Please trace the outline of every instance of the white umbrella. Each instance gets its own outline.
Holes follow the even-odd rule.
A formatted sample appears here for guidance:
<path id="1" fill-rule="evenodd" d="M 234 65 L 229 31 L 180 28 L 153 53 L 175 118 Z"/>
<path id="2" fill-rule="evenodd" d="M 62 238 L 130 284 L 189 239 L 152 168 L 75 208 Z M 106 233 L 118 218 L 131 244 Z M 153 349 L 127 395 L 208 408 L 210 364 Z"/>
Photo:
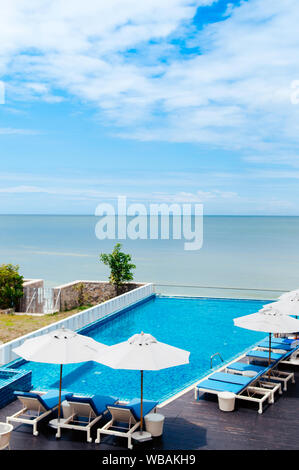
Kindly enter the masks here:
<path id="1" fill-rule="evenodd" d="M 84 336 L 63 327 L 47 334 L 32 338 L 27 340 L 20 346 L 12 350 L 17 354 L 26 360 L 36 362 L 56 364 L 60 364 L 59 398 L 58 415 L 58 422 L 60 419 L 61 405 L 62 372 L 63 364 L 79 363 L 93 360 L 94 356 L 105 349 L 109 347 L 96 341 L 90 337 Z M 52 420 L 52 425 L 55 425 L 56 420 Z"/>
<path id="2" fill-rule="evenodd" d="M 294 315 L 298 316 L 299 314 L 299 298 L 297 299 L 293 299 L 285 297 L 286 298 L 282 298 L 275 302 L 264 305 L 268 308 L 273 308 L 285 315 Z"/>
<path id="3" fill-rule="evenodd" d="M 270 307 L 266 306 L 257 312 L 252 314 L 236 318 L 233 320 L 235 325 L 236 326 L 256 331 L 260 331 L 270 333 L 290 333 L 299 331 L 299 321 L 283 313 L 278 309 L 271 305 Z"/>
<path id="4" fill-rule="evenodd" d="M 233 320 L 235 325 L 242 328 L 269 333 L 269 366 L 271 362 L 271 333 L 291 333 L 299 331 L 299 321 L 287 315 L 283 314 L 273 306 L 265 306 L 264 308 L 255 313 L 237 318 Z"/>
<path id="5" fill-rule="evenodd" d="M 297 319 L 299 312 L 299 291 L 292 291 L 286 293 L 279 297 L 278 301 L 268 304 L 265 307 L 277 309 L 276 310 L 283 314 L 288 315 L 295 315 Z"/>
<path id="6" fill-rule="evenodd" d="M 295 300 L 299 301 L 299 289 L 297 289 L 285 293 L 280 296 L 279 295 L 279 299 L 286 300 Z"/>
<path id="7" fill-rule="evenodd" d="M 126 341 L 110 346 L 108 351 L 101 354 L 93 360 L 115 369 L 140 370 L 141 374 L 141 415 L 140 432 L 134 433 L 134 439 L 144 440 L 151 437 L 150 433 L 143 432 L 143 370 L 159 370 L 189 363 L 189 358 L 190 352 L 159 342 L 151 335 L 141 332 L 141 334 L 135 334 Z"/>

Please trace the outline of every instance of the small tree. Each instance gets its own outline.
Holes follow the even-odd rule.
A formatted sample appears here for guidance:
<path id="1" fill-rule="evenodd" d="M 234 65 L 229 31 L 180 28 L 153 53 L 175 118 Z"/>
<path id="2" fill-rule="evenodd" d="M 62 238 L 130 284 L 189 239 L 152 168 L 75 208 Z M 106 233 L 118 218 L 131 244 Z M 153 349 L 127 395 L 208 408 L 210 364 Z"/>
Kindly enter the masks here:
<path id="1" fill-rule="evenodd" d="M 120 250 L 122 246 L 120 243 L 117 243 L 114 248 L 112 254 L 101 254 L 100 259 L 104 264 L 109 266 L 111 271 L 109 278 L 110 283 L 114 285 L 118 294 L 122 285 L 126 282 L 133 280 L 133 274 L 131 270 L 136 268 L 135 264 L 130 263 L 131 259 L 131 255 L 123 253 Z"/>
<path id="2" fill-rule="evenodd" d="M 2 264 L 0 267 L 0 308 L 4 309 L 17 307 L 20 299 L 23 295 L 23 277 L 19 273 L 19 266 L 10 264 Z"/>

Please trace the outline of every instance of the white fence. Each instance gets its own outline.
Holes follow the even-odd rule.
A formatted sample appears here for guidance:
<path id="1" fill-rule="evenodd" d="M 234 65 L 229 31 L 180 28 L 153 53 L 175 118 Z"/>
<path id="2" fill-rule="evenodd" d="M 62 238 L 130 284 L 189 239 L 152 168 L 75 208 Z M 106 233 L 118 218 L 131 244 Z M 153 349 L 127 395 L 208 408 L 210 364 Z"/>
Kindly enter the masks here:
<path id="1" fill-rule="evenodd" d="M 97 305 L 81 312 L 59 321 L 51 324 L 45 327 L 6 343 L 0 346 L 0 365 L 7 364 L 18 357 L 12 350 L 23 343 L 27 339 L 48 333 L 59 328 L 63 327 L 73 330 L 77 330 L 93 322 L 113 313 L 115 313 L 124 308 L 132 305 L 141 300 L 145 299 L 154 293 L 154 288 L 153 284 L 147 284 L 105 302 Z"/>
<path id="2" fill-rule="evenodd" d="M 56 290 L 52 288 L 36 287 L 29 287 L 25 286 L 23 290 L 23 296 L 21 300 L 20 307 L 20 312 L 31 313 L 42 313 L 46 314 L 53 313 L 59 311 L 60 290 Z"/>

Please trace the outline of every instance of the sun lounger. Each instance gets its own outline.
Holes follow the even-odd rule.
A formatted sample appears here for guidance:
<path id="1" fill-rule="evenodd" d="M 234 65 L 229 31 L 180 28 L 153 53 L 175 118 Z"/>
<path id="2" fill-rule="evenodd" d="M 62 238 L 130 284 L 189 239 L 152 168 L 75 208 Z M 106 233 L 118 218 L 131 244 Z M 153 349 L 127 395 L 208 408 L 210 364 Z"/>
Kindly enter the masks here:
<path id="1" fill-rule="evenodd" d="M 59 394 L 59 390 L 51 390 L 47 392 L 41 392 L 33 391 L 31 392 L 15 391 L 14 394 L 22 404 L 23 406 L 21 410 L 11 416 L 6 418 L 6 423 L 15 423 L 29 424 L 33 426 L 33 435 L 38 436 L 37 426 L 38 422 L 45 418 L 58 408 Z M 62 391 L 61 400 L 65 399 L 66 394 L 70 395 L 69 392 Z"/>
<path id="2" fill-rule="evenodd" d="M 265 388 L 271 390 L 271 402 L 274 403 L 274 395 L 277 390 L 280 394 L 282 393 L 280 384 L 274 383 L 269 380 L 265 381 L 264 376 L 260 376 L 262 372 L 257 373 L 255 372 L 249 374 L 249 371 L 245 371 L 242 375 L 237 373 L 221 372 L 217 372 L 208 378 L 214 380 L 218 380 L 231 383 L 242 385 L 247 385 L 250 381 L 252 386 L 261 388 Z M 248 378 L 251 378 L 249 382 L 248 383 Z"/>
<path id="3" fill-rule="evenodd" d="M 271 340 L 271 342 L 274 342 L 280 344 L 291 344 L 293 348 L 299 345 L 299 340 L 296 338 L 278 338 L 272 337 Z"/>
<path id="4" fill-rule="evenodd" d="M 299 346 L 299 339 L 295 338 L 272 338 L 272 342 L 273 341 L 278 344 L 289 344 L 293 347 L 291 348 L 295 348 Z"/>
<path id="5" fill-rule="evenodd" d="M 259 360 L 268 361 L 269 359 L 269 353 L 268 351 L 254 350 L 254 349 L 246 353 L 246 357 L 249 359 Z M 272 362 L 276 362 L 280 360 L 284 357 L 285 353 L 276 353 L 272 352 L 271 355 L 271 360 Z"/>
<path id="6" fill-rule="evenodd" d="M 296 350 L 286 358 L 280 361 L 281 364 L 291 365 L 295 365 L 295 366 L 299 365 L 299 349 Z"/>
<path id="7" fill-rule="evenodd" d="M 223 372 L 216 372 L 210 376 L 208 380 L 212 380 L 219 381 L 244 386 L 249 385 L 247 384 L 253 380 L 245 376 Z"/>
<path id="8" fill-rule="evenodd" d="M 290 380 L 294 385 L 295 381 L 294 374 L 293 372 L 280 371 L 275 367 L 271 369 L 270 370 L 270 375 L 268 374 L 263 375 L 263 379 L 267 379 L 270 381 L 277 381 L 283 383 L 283 390 L 286 391 L 287 389 L 287 385 Z"/>
<path id="9" fill-rule="evenodd" d="M 273 367 L 268 367 L 270 366 L 265 367 L 252 364 L 247 364 L 240 362 L 235 362 L 227 367 L 227 370 L 232 370 L 245 375 L 251 371 L 256 373 L 256 378 L 259 374 L 261 376 L 261 380 L 266 380 L 269 382 L 279 382 L 283 383 L 283 388 L 286 392 L 287 388 L 287 384 L 291 379 L 291 382 L 295 384 L 294 373 L 290 372 L 281 371 L 277 369 L 279 363 Z M 280 389 L 278 393 L 282 393 Z M 255 376 L 252 374 L 253 378 Z M 262 384 L 265 385 L 265 382 Z"/>
<path id="10" fill-rule="evenodd" d="M 251 372 L 251 371 L 256 373 L 256 375 L 264 373 L 267 369 L 266 367 L 257 365 L 240 362 L 237 361 L 233 363 L 228 365 L 227 368 L 229 370 L 234 370 L 240 372 L 240 373 L 245 372 Z"/>
<path id="11" fill-rule="evenodd" d="M 271 349 L 274 350 L 278 350 L 289 351 L 293 350 L 296 346 L 294 347 L 293 348 L 292 343 L 288 343 L 278 342 L 280 343 L 272 342 L 271 340 Z M 258 347 L 262 348 L 269 349 L 269 340 L 264 340 L 257 344 Z"/>
<path id="12" fill-rule="evenodd" d="M 263 404 L 267 399 L 269 403 L 273 403 L 273 391 L 258 387 L 250 384 L 252 383 L 253 379 L 248 377 L 244 378 L 246 379 L 243 384 L 239 384 L 230 382 L 217 380 L 211 376 L 209 378 L 202 381 L 195 387 L 194 391 L 195 395 L 195 399 L 197 399 L 199 395 L 199 392 L 215 394 L 218 395 L 219 392 L 227 391 L 235 394 L 237 399 L 249 401 L 257 403 L 259 404 L 258 412 L 260 415 L 263 411 Z M 230 377 L 226 380 L 237 380 Z M 226 374 L 229 375 L 235 375 L 233 374 Z"/>
<path id="13" fill-rule="evenodd" d="M 97 429 L 97 436 L 96 443 L 100 443 L 101 435 L 110 435 L 128 438 L 128 448 L 132 450 L 132 434 L 137 430 L 140 425 L 141 414 L 140 410 L 141 400 L 136 398 L 125 404 L 118 403 L 112 406 L 106 406 L 111 414 L 111 420 L 101 428 Z M 143 400 L 143 416 L 156 409 L 158 402 Z"/>
<path id="14" fill-rule="evenodd" d="M 95 395 L 91 397 L 82 396 L 71 394 L 73 395 L 67 395 L 65 399 L 70 407 L 70 416 L 65 419 L 61 419 L 57 429 L 56 437 L 61 438 L 61 430 L 64 429 L 78 430 L 87 432 L 87 442 L 92 442 L 91 434 L 91 428 L 102 418 L 104 414 L 108 413 L 107 406 L 115 404 L 118 400 L 117 398 L 109 396 Z"/>

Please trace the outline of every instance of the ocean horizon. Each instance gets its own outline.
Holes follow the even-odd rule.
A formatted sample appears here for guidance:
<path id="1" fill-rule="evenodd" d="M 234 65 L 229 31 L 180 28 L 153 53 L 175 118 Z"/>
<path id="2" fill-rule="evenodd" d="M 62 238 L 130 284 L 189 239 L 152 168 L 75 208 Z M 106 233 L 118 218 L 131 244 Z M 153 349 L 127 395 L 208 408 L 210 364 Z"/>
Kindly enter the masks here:
<path id="1" fill-rule="evenodd" d="M 1 263 L 19 264 L 21 274 L 26 278 L 40 278 L 45 280 L 45 285 L 49 287 L 57 286 L 77 279 L 88 280 L 108 280 L 109 271 L 99 260 L 100 253 L 110 252 L 118 241 L 123 244 L 123 251 L 131 254 L 136 267 L 134 278 L 140 282 L 153 282 L 162 286 L 156 288 L 158 292 L 173 295 L 193 295 L 217 297 L 276 298 L 280 291 L 298 288 L 299 280 L 298 268 L 299 262 L 299 255 L 297 247 L 299 236 L 299 216 L 205 215 L 203 219 L 203 247 L 198 251 L 184 251 L 184 240 L 108 240 L 98 240 L 95 234 L 95 226 L 100 217 L 85 215 L 60 215 L 40 214 L 28 215 L 2 214 L 0 218 L 0 249 Z M 206 286 L 212 288 L 208 289 L 187 286 Z M 215 287 L 224 287 L 223 291 Z"/>

